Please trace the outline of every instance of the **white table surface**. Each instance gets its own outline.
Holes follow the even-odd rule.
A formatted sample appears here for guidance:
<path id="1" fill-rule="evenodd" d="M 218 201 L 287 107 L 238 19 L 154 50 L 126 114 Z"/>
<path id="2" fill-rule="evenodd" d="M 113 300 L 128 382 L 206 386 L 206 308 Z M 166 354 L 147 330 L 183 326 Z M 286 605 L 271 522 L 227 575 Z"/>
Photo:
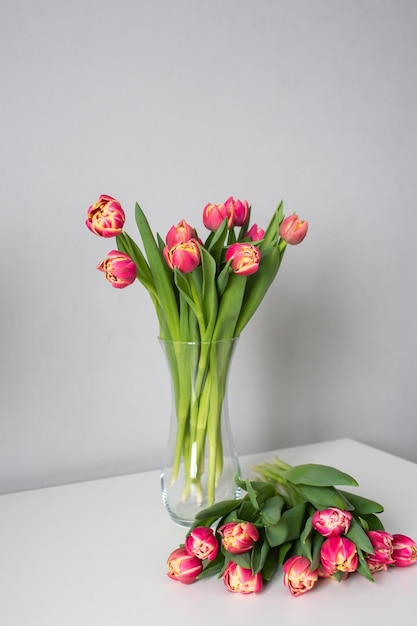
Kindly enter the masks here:
<path id="1" fill-rule="evenodd" d="M 371 623 L 381 625 L 414 621 L 417 586 L 417 565 L 377 573 L 373 584 L 357 574 L 340 583 L 331 580 L 323 581 L 307 594 L 294 598 L 283 584 L 281 572 L 260 594 L 243 595 L 227 592 L 222 581 L 214 577 L 187 586 L 173 581 L 166 576 L 166 557 L 183 540 L 185 531 L 170 520 L 162 505 L 158 471 L 143 473 L 0 496 L 0 625 L 5 626 L 126 626 L 144 624 L 199 625 L 272 623 L 276 625 L 334 623 L 339 626 Z M 243 457 L 241 463 L 243 477 L 253 477 L 249 467 L 262 460 L 271 460 L 275 454 L 292 465 L 311 462 L 332 465 L 354 476 L 360 484 L 359 488 L 347 489 L 380 502 L 386 507 L 381 517 L 388 532 L 406 534 L 417 540 L 417 465 L 349 439 L 338 440 Z"/>

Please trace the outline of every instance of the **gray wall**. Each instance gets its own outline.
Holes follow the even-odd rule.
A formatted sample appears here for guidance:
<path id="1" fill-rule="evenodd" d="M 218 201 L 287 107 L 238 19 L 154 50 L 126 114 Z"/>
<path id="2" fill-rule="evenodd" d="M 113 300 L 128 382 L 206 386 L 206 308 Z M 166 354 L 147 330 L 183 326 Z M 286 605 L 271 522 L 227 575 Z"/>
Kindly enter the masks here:
<path id="1" fill-rule="evenodd" d="M 94 268 L 114 245 L 91 235 L 84 226 L 86 210 L 102 192 L 120 199 L 128 215 L 127 230 L 134 235 L 133 207 L 137 200 L 161 235 L 182 218 L 198 226 L 203 205 L 233 196 L 249 199 L 258 223 L 264 225 L 282 197 L 287 214 L 296 211 L 310 222 L 309 236 L 301 246 L 289 249 L 275 284 L 240 340 L 231 377 L 229 402 L 236 445 L 240 454 L 349 436 L 417 462 L 416 385 L 417 372 L 416 221 L 417 2 L 410 0 L 176 0 L 36 0 L 3 0 L 0 7 L 1 53 L 1 215 L 0 490 L 4 492 L 159 467 L 169 425 L 170 397 L 168 374 L 157 339 L 158 327 L 149 297 L 139 284 L 120 292 L 112 289 Z"/>

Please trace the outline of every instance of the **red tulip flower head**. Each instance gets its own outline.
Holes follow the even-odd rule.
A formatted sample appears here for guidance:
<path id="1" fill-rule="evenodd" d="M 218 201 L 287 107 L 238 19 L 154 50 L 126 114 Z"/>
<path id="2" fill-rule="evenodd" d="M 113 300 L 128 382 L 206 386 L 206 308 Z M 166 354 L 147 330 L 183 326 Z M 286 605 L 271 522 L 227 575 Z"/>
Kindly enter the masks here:
<path id="1" fill-rule="evenodd" d="M 113 287 L 121 289 L 126 287 L 133 283 L 137 276 L 137 269 L 135 263 L 128 255 L 116 250 L 112 250 L 107 256 L 97 267 L 97 269 L 105 273 L 106 279 L 110 282 Z"/>
<path id="2" fill-rule="evenodd" d="M 90 231 L 99 236 L 107 238 L 117 236 L 122 232 L 125 220 L 125 214 L 119 202 L 110 196 L 105 195 L 101 195 L 96 203 L 90 206 L 88 210 L 86 224 Z"/>
<path id="3" fill-rule="evenodd" d="M 196 581 L 197 578 L 203 569 L 202 561 L 195 556 L 189 555 L 185 547 L 180 547 L 173 551 L 169 556 L 167 560 L 168 570 L 168 576 L 172 579 L 176 580 L 185 584 L 190 584 Z"/>
<path id="4" fill-rule="evenodd" d="M 285 562 L 283 567 L 284 573 L 284 583 L 289 589 L 293 596 L 298 596 L 303 594 L 312 589 L 319 577 L 317 570 L 311 571 L 311 563 L 309 559 L 302 556 L 297 555 L 290 558 Z"/>
<path id="5" fill-rule="evenodd" d="M 302 242 L 305 237 L 307 233 L 308 227 L 308 222 L 304 220 L 300 220 L 297 215 L 290 215 L 283 219 L 279 229 L 279 233 L 282 239 L 291 245 L 296 245 Z"/>
<path id="6" fill-rule="evenodd" d="M 261 591 L 262 587 L 262 576 L 260 572 L 253 574 L 251 569 L 244 568 L 233 562 L 230 562 L 222 575 L 223 581 L 228 591 L 242 594 L 257 593 Z"/>
<path id="7" fill-rule="evenodd" d="M 258 270 L 261 258 L 261 254 L 258 248 L 251 244 L 247 243 L 242 243 L 236 242 L 227 249 L 225 257 L 226 261 L 230 261 L 233 271 L 237 274 L 245 276 L 251 275 L 257 272 Z"/>

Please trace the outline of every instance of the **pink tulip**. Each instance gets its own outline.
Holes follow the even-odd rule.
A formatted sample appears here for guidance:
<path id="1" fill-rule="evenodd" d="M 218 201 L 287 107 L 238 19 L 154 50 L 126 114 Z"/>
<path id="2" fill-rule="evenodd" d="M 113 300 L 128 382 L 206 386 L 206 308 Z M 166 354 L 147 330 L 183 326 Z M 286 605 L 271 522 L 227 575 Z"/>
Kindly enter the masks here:
<path id="1" fill-rule="evenodd" d="M 104 195 L 100 195 L 99 200 L 88 208 L 86 224 L 90 231 L 99 236 L 107 238 L 117 236 L 122 232 L 125 219 L 125 214 L 119 202 L 110 196 Z"/>
<path id="2" fill-rule="evenodd" d="M 176 226 L 172 226 L 168 232 L 166 238 L 166 244 L 169 249 L 180 243 L 184 243 L 189 241 L 191 239 L 196 239 L 196 233 L 195 229 L 190 226 L 185 220 L 181 220 Z"/>
<path id="3" fill-rule="evenodd" d="M 196 527 L 190 532 L 185 541 L 185 547 L 188 554 L 193 555 L 202 560 L 207 559 L 211 561 L 216 558 L 219 548 L 217 540 L 212 529 L 207 527 Z"/>
<path id="4" fill-rule="evenodd" d="M 259 267 L 261 256 L 259 249 L 251 244 L 247 243 L 242 243 L 236 242 L 228 247 L 225 257 L 227 261 L 231 261 L 231 267 L 236 274 L 247 276 L 256 273 Z"/>
<path id="5" fill-rule="evenodd" d="M 338 536 L 347 533 L 349 529 L 352 516 L 348 511 L 343 511 L 337 508 L 330 508 L 322 510 L 318 510 L 313 514 L 312 523 L 313 528 L 323 536 L 328 537 Z"/>
<path id="6" fill-rule="evenodd" d="M 226 208 L 224 204 L 218 205 L 209 203 L 204 207 L 203 212 L 203 223 L 205 227 L 209 230 L 214 231 L 218 229 L 221 225 L 225 218 L 228 217 L 228 228 L 230 228 L 229 219 Z"/>
<path id="7" fill-rule="evenodd" d="M 371 573 L 372 574 L 376 573 L 380 571 L 388 571 L 388 564 L 373 559 L 372 556 L 366 556 L 365 559 L 367 565 Z"/>
<path id="8" fill-rule="evenodd" d="M 282 221 L 279 229 L 279 233 L 282 239 L 288 243 L 292 245 L 296 245 L 302 242 L 305 237 L 307 233 L 308 227 L 308 222 L 304 220 L 300 220 L 297 215 L 290 215 Z"/>
<path id="9" fill-rule="evenodd" d="M 311 571 L 310 567 L 311 564 L 308 558 L 301 556 L 293 556 L 286 561 L 283 566 L 284 576 L 284 583 L 289 589 L 293 596 L 297 596 L 303 594 L 312 589 L 318 579 L 318 570 Z"/>
<path id="10" fill-rule="evenodd" d="M 250 550 L 258 539 L 259 535 L 257 528 L 249 522 L 231 522 L 221 526 L 218 530 L 218 532 L 222 538 L 222 544 L 226 550 L 234 554 L 238 554 L 246 552 Z"/>
<path id="11" fill-rule="evenodd" d="M 190 273 L 201 263 L 201 255 L 198 243 L 194 238 L 187 241 L 179 243 L 172 248 L 165 247 L 163 251 L 164 257 L 168 265 L 172 269 L 176 268 L 185 273 Z"/>
<path id="12" fill-rule="evenodd" d="M 178 548 L 171 553 L 167 559 L 168 571 L 168 576 L 173 579 L 186 584 L 190 584 L 196 581 L 203 568 L 202 561 L 195 556 L 189 555 L 184 547 L 182 548 Z"/>
<path id="13" fill-rule="evenodd" d="M 251 570 L 242 567 L 231 561 L 226 568 L 222 575 L 223 581 L 227 589 L 232 592 L 236 592 L 244 594 L 257 593 L 261 591 L 262 587 L 262 577 L 261 573 L 253 574 Z"/>
<path id="14" fill-rule="evenodd" d="M 368 531 L 367 534 L 370 540 L 374 550 L 374 553 L 368 555 L 369 560 L 387 565 L 394 564 L 393 553 L 393 536 L 386 532 L 381 530 L 376 530 L 372 531 Z"/>
<path id="15" fill-rule="evenodd" d="M 258 241 L 262 240 L 265 234 L 265 231 L 257 226 L 257 224 L 253 224 L 252 226 L 247 232 L 245 236 L 251 239 L 251 241 Z"/>
<path id="16" fill-rule="evenodd" d="M 321 566 L 319 572 L 320 576 L 327 577 L 331 577 L 338 572 L 343 572 L 347 573 L 356 571 L 358 564 L 358 556 L 355 543 L 344 537 L 339 536 L 337 537 L 330 537 L 326 539 L 322 545 L 320 555 Z"/>
<path id="17" fill-rule="evenodd" d="M 97 267 L 97 269 L 105 273 L 106 279 L 111 283 L 113 287 L 122 289 L 133 283 L 137 276 L 137 271 L 135 263 L 128 255 L 116 250 L 112 250 L 102 262 Z"/>
<path id="18" fill-rule="evenodd" d="M 417 546 L 414 540 L 413 540 L 407 536 L 400 534 L 393 534 L 393 557 L 396 566 L 403 567 L 409 566 L 417 562 Z"/>
<path id="19" fill-rule="evenodd" d="M 249 208 L 248 203 L 245 199 L 244 201 L 236 200 L 232 197 L 230 197 L 225 201 L 224 205 L 227 215 L 230 216 L 230 222 L 231 226 L 241 226 L 245 224 L 247 220 L 249 213 Z"/>

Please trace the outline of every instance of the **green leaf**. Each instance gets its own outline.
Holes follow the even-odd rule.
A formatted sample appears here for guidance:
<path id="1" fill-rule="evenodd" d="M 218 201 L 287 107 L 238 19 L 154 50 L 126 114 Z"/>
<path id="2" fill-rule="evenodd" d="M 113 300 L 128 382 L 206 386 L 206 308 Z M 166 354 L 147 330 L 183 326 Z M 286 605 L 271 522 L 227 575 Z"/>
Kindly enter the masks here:
<path id="1" fill-rule="evenodd" d="M 267 246 L 276 245 L 279 235 L 279 227 L 281 222 L 283 218 L 283 201 L 281 200 L 270 221 L 265 231 L 263 240 L 262 245 Z"/>
<path id="2" fill-rule="evenodd" d="M 174 279 L 175 283 L 190 306 L 195 306 L 195 303 L 193 299 L 193 295 L 192 291 L 191 286 L 188 279 L 188 275 L 181 272 L 176 268 L 174 270 Z"/>
<path id="3" fill-rule="evenodd" d="M 312 556 L 310 569 L 311 571 L 316 570 L 320 563 L 320 553 L 322 544 L 324 543 L 325 537 L 318 533 L 313 533 L 312 546 Z"/>
<path id="4" fill-rule="evenodd" d="M 145 215 L 138 204 L 136 203 L 135 211 L 136 221 L 147 257 L 161 309 L 164 313 L 166 324 L 166 330 L 169 334 L 171 339 L 175 340 L 179 340 L 179 322 L 178 305 L 173 286 L 173 280 L 172 273 L 169 269 L 163 256 L 156 242 Z"/>
<path id="5" fill-rule="evenodd" d="M 227 218 L 225 218 L 222 223 L 220 227 L 210 235 L 206 242 L 205 247 L 215 260 L 217 268 L 220 265 L 221 259 L 225 243 L 225 239 L 227 234 Z"/>
<path id="6" fill-rule="evenodd" d="M 276 491 L 272 484 L 264 481 L 250 481 L 249 479 L 243 480 L 237 476 L 235 479 L 237 485 L 246 491 L 247 491 L 249 497 L 253 503 L 255 509 L 259 510 L 268 499 L 275 495 L 276 495 Z"/>
<path id="7" fill-rule="evenodd" d="M 262 519 L 264 526 L 268 526 L 273 525 L 278 523 L 281 517 L 283 507 L 285 506 L 285 500 L 279 495 L 274 495 L 266 500 L 261 512 Z"/>
<path id="8" fill-rule="evenodd" d="M 262 481 L 251 481 L 251 484 L 256 494 L 257 501 L 260 509 L 268 499 L 276 495 L 276 491 L 273 485 L 270 483 Z"/>
<path id="9" fill-rule="evenodd" d="M 331 578 L 339 582 L 341 582 L 344 578 L 346 574 L 344 571 L 337 570 L 337 571 L 332 574 Z"/>
<path id="10" fill-rule="evenodd" d="M 285 511 L 282 515 L 279 522 L 275 525 L 266 527 L 265 529 L 267 540 L 272 547 L 281 545 L 289 541 L 293 541 L 299 537 L 303 523 L 306 505 L 305 503 L 301 503 Z"/>
<path id="11" fill-rule="evenodd" d="M 255 274 L 248 276 L 245 295 L 241 308 L 236 326 L 236 335 L 240 334 L 262 302 L 278 271 L 282 258 L 282 253 L 277 246 L 261 253 L 261 259 L 258 270 Z"/>
<path id="12" fill-rule="evenodd" d="M 349 530 L 346 534 L 346 537 L 356 544 L 356 546 L 366 553 L 372 554 L 374 553 L 374 549 L 370 540 L 360 524 L 354 517 L 352 517 Z"/>
<path id="13" fill-rule="evenodd" d="M 234 273 L 230 275 L 228 285 L 220 300 L 218 314 L 213 334 L 213 340 L 228 339 L 235 336 L 236 323 L 240 312 L 245 291 L 247 277 L 238 275 Z"/>
<path id="14" fill-rule="evenodd" d="M 277 565 L 277 549 L 270 549 L 267 554 L 264 565 L 262 571 L 262 578 L 266 581 L 271 580 L 275 572 Z"/>
<path id="15" fill-rule="evenodd" d="M 251 569 L 251 558 L 250 553 L 233 554 L 227 551 L 222 548 L 223 553 L 229 561 L 231 561 L 235 563 L 241 567 L 247 569 Z"/>
<path id="16" fill-rule="evenodd" d="M 362 497 L 356 494 L 354 494 L 340 490 L 340 493 L 351 503 L 354 508 L 355 512 L 360 515 L 363 515 L 371 513 L 381 513 L 384 511 L 384 507 L 380 504 L 376 502 Z"/>
<path id="17" fill-rule="evenodd" d="M 299 544 L 301 552 L 303 556 L 307 557 L 310 562 L 312 561 L 312 538 L 311 536 L 307 536 L 304 540 L 304 541 L 299 540 Z"/>
<path id="18" fill-rule="evenodd" d="M 222 571 L 224 563 L 224 559 L 222 558 L 221 560 L 217 561 L 213 561 L 204 569 L 202 571 L 197 577 L 197 580 L 199 580 L 218 574 Z"/>
<path id="19" fill-rule="evenodd" d="M 359 548 L 358 553 L 358 566 L 356 571 L 363 576 L 369 580 L 369 581 L 374 582 L 374 579 L 366 562 L 366 560 L 362 553 L 362 552 Z"/>
<path id="20" fill-rule="evenodd" d="M 366 514 L 362 516 L 359 516 L 359 520 L 365 531 L 372 530 L 385 530 L 384 526 L 382 522 L 376 515 L 372 514 Z"/>
<path id="21" fill-rule="evenodd" d="M 357 481 L 349 475 L 337 469 L 330 466 L 317 464 L 305 464 L 293 467 L 286 472 L 286 476 L 287 480 L 296 485 L 301 484 L 315 486 L 330 486 L 343 485 L 358 486 Z"/>
<path id="22" fill-rule="evenodd" d="M 210 517 L 199 519 L 196 518 L 189 530 L 187 534 L 188 535 L 191 531 L 197 527 L 205 526 L 206 527 L 210 527 L 217 521 L 218 517 L 218 516 Z"/>
<path id="23" fill-rule="evenodd" d="M 156 233 L 156 237 L 158 245 L 159 248 L 162 253 L 165 247 L 165 242 L 162 238 L 159 233 Z"/>
<path id="24" fill-rule="evenodd" d="M 204 338 L 206 330 L 204 323 L 203 314 L 201 307 L 201 303 L 198 299 L 198 294 L 193 286 L 194 277 L 190 274 L 185 274 L 174 268 L 174 282 L 178 289 L 180 300 L 180 329 L 182 341 L 199 341 Z M 183 305 L 183 301 L 188 305 L 189 311 Z"/>
<path id="25" fill-rule="evenodd" d="M 257 500 L 257 493 L 254 488 L 250 480 L 246 479 L 247 480 L 242 480 L 238 478 L 236 480 L 236 484 L 247 492 L 249 498 L 255 510 L 259 510 L 260 507 Z"/>
<path id="26" fill-rule="evenodd" d="M 278 550 L 277 561 L 278 565 L 282 565 L 286 559 L 287 555 L 291 549 L 293 545 L 293 541 L 286 543 L 279 546 Z"/>
<path id="27" fill-rule="evenodd" d="M 335 507 L 344 510 L 350 508 L 350 505 L 337 489 L 333 487 L 322 487 L 300 484 L 292 487 L 304 500 L 313 504 L 315 508 L 320 509 L 331 507 Z"/>
<path id="28" fill-rule="evenodd" d="M 241 505 L 237 512 L 237 519 L 254 523 L 258 520 L 259 514 L 259 509 L 254 507 L 253 503 L 249 500 L 243 500 Z"/>
<path id="29" fill-rule="evenodd" d="M 311 537 L 312 531 L 312 515 L 307 519 L 303 530 L 300 536 L 300 541 L 303 548 L 303 553 L 311 562 L 312 558 L 312 541 Z"/>
<path id="30" fill-rule="evenodd" d="M 135 263 L 137 268 L 137 276 L 140 281 L 150 293 L 153 298 L 156 296 L 156 291 L 153 277 L 147 262 L 142 252 L 135 242 L 126 232 L 123 232 L 116 237 L 117 246 L 119 250 L 130 256 Z"/>
<path id="31" fill-rule="evenodd" d="M 230 267 L 230 260 L 220 272 L 216 282 L 219 299 L 222 296 L 226 289 L 232 271 Z"/>
<path id="32" fill-rule="evenodd" d="M 200 247 L 203 280 L 202 287 L 202 301 L 203 315 L 208 336 L 211 337 L 217 315 L 218 307 L 218 301 L 215 278 L 216 270 L 216 264 L 214 258 L 202 247 Z"/>
<path id="33" fill-rule="evenodd" d="M 262 542 L 258 541 L 253 548 L 251 552 L 251 569 L 254 574 L 259 573 L 263 569 L 266 559 L 271 548 L 266 539 Z"/>
<path id="34" fill-rule="evenodd" d="M 228 230 L 227 245 L 227 247 L 236 243 L 237 239 L 236 234 L 234 228 Z"/>
<path id="35" fill-rule="evenodd" d="M 239 500 L 224 500 L 213 505 L 203 510 L 198 512 L 195 517 L 196 520 L 203 520 L 207 518 L 213 518 L 215 520 L 228 514 L 235 509 L 239 508 L 241 501 Z"/>
<path id="36" fill-rule="evenodd" d="M 187 301 L 179 289 L 179 300 L 180 322 L 180 335 L 183 339 L 183 341 L 198 341 L 200 337 L 197 328 L 197 323 L 195 314 L 189 306 Z"/>

